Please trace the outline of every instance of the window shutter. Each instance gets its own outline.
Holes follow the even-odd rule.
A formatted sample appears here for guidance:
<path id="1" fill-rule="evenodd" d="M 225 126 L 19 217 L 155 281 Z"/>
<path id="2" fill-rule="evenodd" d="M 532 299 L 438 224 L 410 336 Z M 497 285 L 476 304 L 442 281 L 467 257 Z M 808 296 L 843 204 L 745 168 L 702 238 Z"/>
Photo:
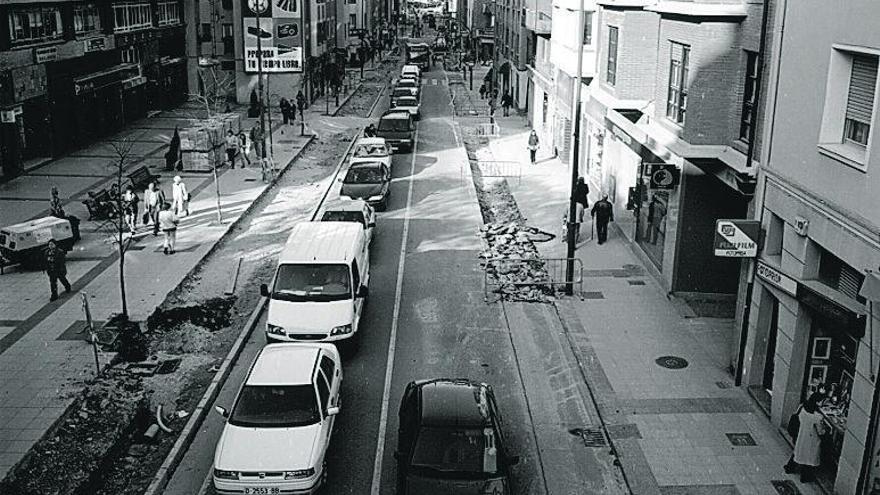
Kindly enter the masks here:
<path id="1" fill-rule="evenodd" d="M 865 55 L 854 55 L 852 61 L 852 69 L 846 111 L 846 118 L 867 124 L 871 123 L 878 69 L 878 57 Z"/>
<path id="2" fill-rule="evenodd" d="M 859 290 L 864 280 L 864 275 L 846 264 L 842 264 L 840 270 L 838 282 L 838 290 L 842 293 L 853 299 L 858 299 Z"/>

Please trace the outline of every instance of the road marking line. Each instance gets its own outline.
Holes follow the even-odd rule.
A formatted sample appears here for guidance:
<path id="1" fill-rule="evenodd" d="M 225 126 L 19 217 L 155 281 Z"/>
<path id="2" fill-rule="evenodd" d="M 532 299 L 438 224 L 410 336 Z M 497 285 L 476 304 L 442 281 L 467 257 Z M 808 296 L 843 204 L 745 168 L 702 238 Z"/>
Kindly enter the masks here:
<path id="1" fill-rule="evenodd" d="M 382 468 L 385 445 L 385 437 L 387 426 L 391 384 L 396 346 L 396 339 L 399 317 L 405 261 L 405 257 L 410 219 L 410 212 L 412 201 L 418 141 L 418 129 L 414 137 L 409 184 L 399 256 L 398 272 L 395 290 L 395 298 L 392 315 L 391 330 L 388 349 L 383 392 L 376 451 L 371 487 L 371 495 L 376 495 L 380 494 Z"/>

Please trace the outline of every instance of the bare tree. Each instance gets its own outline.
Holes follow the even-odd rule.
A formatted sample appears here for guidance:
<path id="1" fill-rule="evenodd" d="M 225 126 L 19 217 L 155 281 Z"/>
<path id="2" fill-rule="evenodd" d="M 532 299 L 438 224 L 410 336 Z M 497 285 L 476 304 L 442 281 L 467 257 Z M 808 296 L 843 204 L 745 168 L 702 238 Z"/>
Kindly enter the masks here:
<path id="1" fill-rule="evenodd" d="M 115 185 L 116 193 L 111 195 L 110 199 L 116 216 L 111 218 L 107 225 L 112 225 L 113 243 L 118 251 L 118 271 L 121 302 L 121 315 L 127 319 L 128 313 L 125 278 L 125 256 L 133 236 L 126 236 L 127 228 L 125 211 L 128 207 L 123 195 L 123 184 L 127 179 L 125 173 L 126 169 L 136 161 L 133 152 L 136 137 L 129 136 L 116 140 L 110 140 L 109 144 L 115 156 L 108 165 L 113 171 L 112 189 Z"/>

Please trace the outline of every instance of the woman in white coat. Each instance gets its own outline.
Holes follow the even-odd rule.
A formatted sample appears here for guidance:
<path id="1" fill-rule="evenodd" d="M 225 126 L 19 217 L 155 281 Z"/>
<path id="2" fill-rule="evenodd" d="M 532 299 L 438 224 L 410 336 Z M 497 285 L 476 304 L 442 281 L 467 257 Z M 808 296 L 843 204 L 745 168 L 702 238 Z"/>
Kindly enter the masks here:
<path id="1" fill-rule="evenodd" d="M 814 392 L 803 405 L 798 413 L 799 427 L 792 456 L 785 468 L 786 472 L 791 473 L 799 471 L 801 482 L 809 482 L 814 480 L 814 471 L 821 461 L 821 437 L 826 431 L 824 420 L 818 410 L 818 403 L 821 398 L 820 394 Z"/>
<path id="2" fill-rule="evenodd" d="M 172 211 L 178 216 L 189 215 L 188 207 L 189 199 L 189 194 L 185 185 L 180 176 L 175 176 L 173 180 L 172 191 Z"/>

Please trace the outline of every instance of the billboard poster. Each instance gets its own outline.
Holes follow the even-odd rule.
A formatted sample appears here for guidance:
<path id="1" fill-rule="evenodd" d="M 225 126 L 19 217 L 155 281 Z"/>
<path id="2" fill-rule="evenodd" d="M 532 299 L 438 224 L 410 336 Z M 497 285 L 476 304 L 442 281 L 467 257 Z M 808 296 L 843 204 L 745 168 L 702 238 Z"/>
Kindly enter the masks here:
<path id="1" fill-rule="evenodd" d="M 302 0 L 242 0 L 244 64 L 246 73 L 257 73 L 259 60 L 258 42 L 262 50 L 262 71 L 268 73 L 303 72 L 303 63 Z M 260 9 L 260 17 L 258 26 L 255 9 Z"/>

